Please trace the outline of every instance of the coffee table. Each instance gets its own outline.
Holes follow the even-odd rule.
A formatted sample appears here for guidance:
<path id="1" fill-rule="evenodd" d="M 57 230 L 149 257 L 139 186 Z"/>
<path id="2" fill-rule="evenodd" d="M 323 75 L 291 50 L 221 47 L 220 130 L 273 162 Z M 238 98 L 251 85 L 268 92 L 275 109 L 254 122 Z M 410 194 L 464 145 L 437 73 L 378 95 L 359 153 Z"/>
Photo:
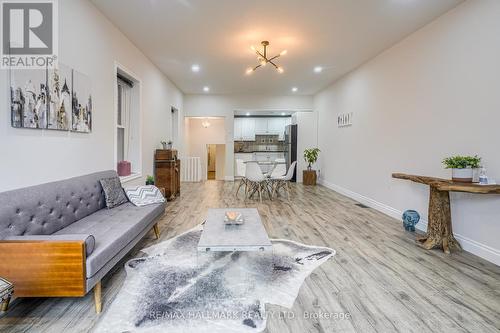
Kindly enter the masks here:
<path id="1" fill-rule="evenodd" d="M 253 208 L 225 208 L 221 209 L 209 209 L 207 217 L 197 248 L 199 252 L 232 251 L 272 251 L 272 246 L 257 209 Z M 243 215 L 244 223 L 240 225 L 225 225 L 224 220 L 224 216 L 227 211 L 238 211 Z"/>

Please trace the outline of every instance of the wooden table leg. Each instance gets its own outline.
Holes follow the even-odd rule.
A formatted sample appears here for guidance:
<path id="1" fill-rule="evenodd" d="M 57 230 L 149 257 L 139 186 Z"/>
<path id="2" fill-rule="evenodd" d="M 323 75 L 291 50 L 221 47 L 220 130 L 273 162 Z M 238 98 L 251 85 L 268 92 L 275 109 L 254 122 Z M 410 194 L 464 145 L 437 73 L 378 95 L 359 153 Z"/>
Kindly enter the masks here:
<path id="1" fill-rule="evenodd" d="M 9 302 L 10 304 L 10 298 L 12 297 L 9 297 L 7 298 L 1 302 L 0 311 L 4 312 L 8 310 Z"/>
<path id="2" fill-rule="evenodd" d="M 445 253 L 449 254 L 451 249 L 455 248 L 455 249 L 460 250 L 461 248 L 459 243 L 454 237 L 452 230 L 452 226 L 449 191 L 440 191 L 431 184 L 430 188 L 429 209 L 428 214 L 429 218 L 426 236 L 417 238 L 418 241 L 422 243 L 422 246 L 426 249 L 431 249 L 437 247 L 442 247 Z"/>

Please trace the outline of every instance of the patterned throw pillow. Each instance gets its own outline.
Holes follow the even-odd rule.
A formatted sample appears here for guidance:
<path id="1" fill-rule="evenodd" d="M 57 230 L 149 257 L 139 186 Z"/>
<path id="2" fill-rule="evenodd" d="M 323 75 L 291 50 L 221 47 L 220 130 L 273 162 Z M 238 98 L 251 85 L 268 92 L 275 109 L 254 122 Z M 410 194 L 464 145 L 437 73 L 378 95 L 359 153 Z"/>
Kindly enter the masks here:
<path id="1" fill-rule="evenodd" d="M 111 178 L 105 178 L 100 180 L 101 185 L 105 194 L 106 204 L 108 208 L 112 208 L 127 202 L 128 200 L 121 185 L 120 179 L 117 177 L 113 177 Z"/>
<path id="2" fill-rule="evenodd" d="M 165 202 L 165 199 L 158 188 L 153 185 L 147 185 L 145 186 L 139 186 L 132 188 L 127 188 L 125 191 L 128 198 L 134 205 L 139 206 L 143 206 L 151 204 L 160 203 Z"/>

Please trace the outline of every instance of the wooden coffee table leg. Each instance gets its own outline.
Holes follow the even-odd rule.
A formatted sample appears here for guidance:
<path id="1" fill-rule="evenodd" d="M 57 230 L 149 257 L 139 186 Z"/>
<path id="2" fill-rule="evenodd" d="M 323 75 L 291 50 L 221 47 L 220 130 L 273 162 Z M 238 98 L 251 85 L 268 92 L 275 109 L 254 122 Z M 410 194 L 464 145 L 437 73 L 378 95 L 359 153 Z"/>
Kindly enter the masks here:
<path id="1" fill-rule="evenodd" d="M 447 191 L 440 191 L 432 185 L 430 187 L 429 210 L 428 212 L 429 220 L 427 231 L 427 235 L 424 237 L 418 237 L 416 241 L 422 242 L 421 246 L 428 250 L 436 247 L 442 247 L 445 253 L 449 254 L 451 249 L 455 249 L 460 250 L 461 248 L 458 242 L 453 236 L 449 192 Z"/>
<path id="2" fill-rule="evenodd" d="M 8 310 L 8 308 L 10 301 L 11 297 L 6 298 L 3 302 L 2 300 L 0 310 L 4 312 Z"/>

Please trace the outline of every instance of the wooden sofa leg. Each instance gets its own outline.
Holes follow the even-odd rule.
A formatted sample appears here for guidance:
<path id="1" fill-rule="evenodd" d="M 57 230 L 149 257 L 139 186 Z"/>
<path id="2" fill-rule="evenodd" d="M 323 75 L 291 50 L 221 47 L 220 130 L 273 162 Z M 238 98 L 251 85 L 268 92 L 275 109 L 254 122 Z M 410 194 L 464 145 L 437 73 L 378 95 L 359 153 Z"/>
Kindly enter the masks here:
<path id="1" fill-rule="evenodd" d="M 99 281 L 94 287 L 94 295 L 95 309 L 96 313 L 100 314 L 102 309 L 101 298 L 101 281 Z"/>
<path id="2" fill-rule="evenodd" d="M 4 312 L 8 310 L 9 303 L 10 301 L 10 297 L 6 299 L 1 303 L 0 311 Z"/>
<path id="3" fill-rule="evenodd" d="M 157 240 L 158 239 L 160 238 L 160 233 L 158 224 L 156 224 L 158 223 L 154 224 L 153 229 Z"/>

